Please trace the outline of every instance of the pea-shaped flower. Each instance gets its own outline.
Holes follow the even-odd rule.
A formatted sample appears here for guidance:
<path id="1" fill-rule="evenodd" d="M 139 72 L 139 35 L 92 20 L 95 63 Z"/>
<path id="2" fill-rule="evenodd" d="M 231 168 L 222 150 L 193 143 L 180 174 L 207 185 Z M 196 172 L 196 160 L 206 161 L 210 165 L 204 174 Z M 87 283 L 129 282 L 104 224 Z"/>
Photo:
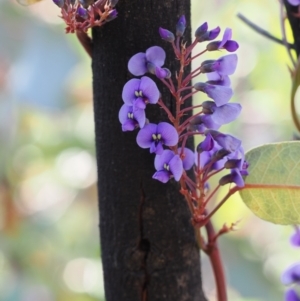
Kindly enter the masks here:
<path id="1" fill-rule="evenodd" d="M 122 126 L 122 131 L 132 131 L 137 127 L 139 126 L 140 128 L 144 127 L 146 120 L 145 110 L 143 110 L 139 109 L 134 111 L 132 106 L 127 106 L 125 103 L 121 108 L 119 112 L 119 121 L 121 122 Z"/>
<path id="2" fill-rule="evenodd" d="M 176 181 L 179 181 L 182 175 L 183 171 L 183 165 L 182 161 L 179 156 L 180 155 L 176 155 L 170 150 L 164 150 L 162 154 L 160 155 L 156 155 L 154 163 L 155 167 L 157 171 L 153 176 L 153 178 L 160 181 L 164 183 L 168 182 L 173 176 Z"/>
<path id="3" fill-rule="evenodd" d="M 175 128 L 171 124 L 164 122 L 160 122 L 162 123 L 156 124 L 150 123 L 143 127 L 139 132 L 136 139 L 138 145 L 142 148 L 150 148 L 150 153 L 162 154 L 164 150 L 163 149 L 163 145 L 172 146 L 176 145 L 178 142 L 178 134 Z"/>
<path id="4" fill-rule="evenodd" d="M 160 93 L 154 81 L 148 77 L 143 77 L 140 79 L 132 79 L 128 81 L 125 85 L 123 89 L 122 96 L 124 103 L 129 106 L 133 106 L 134 110 L 139 109 L 145 109 L 148 103 L 155 104 L 157 103 L 159 99 Z"/>
<path id="5" fill-rule="evenodd" d="M 147 72 L 151 72 L 149 73 L 155 74 L 155 67 L 162 67 L 164 63 L 166 56 L 165 52 L 161 47 L 157 46 L 153 46 L 153 47 L 148 48 L 145 53 L 140 52 L 136 54 L 132 57 L 131 58 L 128 63 L 128 68 L 131 73 L 136 76 L 140 76 L 145 74 Z"/>

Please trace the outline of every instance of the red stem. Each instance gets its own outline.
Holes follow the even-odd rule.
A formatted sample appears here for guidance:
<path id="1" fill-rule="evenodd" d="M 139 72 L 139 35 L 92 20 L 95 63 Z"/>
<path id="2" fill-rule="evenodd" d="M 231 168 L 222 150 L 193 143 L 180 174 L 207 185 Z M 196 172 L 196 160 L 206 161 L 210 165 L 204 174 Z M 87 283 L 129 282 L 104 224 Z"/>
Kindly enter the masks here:
<path id="1" fill-rule="evenodd" d="M 227 301 L 226 281 L 225 277 L 224 268 L 223 266 L 221 257 L 217 243 L 215 239 L 216 234 L 212 224 L 210 220 L 205 226 L 207 234 L 208 240 L 207 247 L 205 251 L 209 258 L 212 266 L 215 280 L 216 284 L 217 294 L 217 300 L 220 301 Z"/>

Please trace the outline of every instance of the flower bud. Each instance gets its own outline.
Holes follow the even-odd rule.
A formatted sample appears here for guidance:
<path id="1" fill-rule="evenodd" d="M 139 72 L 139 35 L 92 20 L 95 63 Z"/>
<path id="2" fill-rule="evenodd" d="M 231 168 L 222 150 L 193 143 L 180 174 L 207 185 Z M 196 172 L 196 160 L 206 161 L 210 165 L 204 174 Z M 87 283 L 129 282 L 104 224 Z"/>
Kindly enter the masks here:
<path id="1" fill-rule="evenodd" d="M 206 21 L 205 23 L 203 23 L 200 27 L 199 26 L 195 32 L 195 36 L 199 42 L 199 40 L 207 31 L 208 29 L 208 25 Z"/>
<path id="2" fill-rule="evenodd" d="M 220 27 L 216 27 L 216 28 L 210 31 L 205 32 L 205 33 L 198 37 L 199 36 L 196 36 L 199 43 L 200 42 L 213 40 L 219 35 L 220 31 Z"/>
<path id="3" fill-rule="evenodd" d="M 63 0 L 53 0 L 53 3 L 57 5 L 57 6 L 61 8 L 64 7 L 65 3 L 65 1 Z"/>
<path id="4" fill-rule="evenodd" d="M 117 16 L 117 10 L 115 9 L 113 9 L 110 13 L 106 19 L 107 23 L 108 22 L 116 18 Z"/>
<path id="5" fill-rule="evenodd" d="M 200 153 L 204 151 L 209 151 L 213 149 L 214 145 L 214 141 L 211 135 L 209 133 L 205 138 L 197 147 L 197 152 Z"/>
<path id="6" fill-rule="evenodd" d="M 159 33 L 162 39 L 166 40 L 167 41 L 172 43 L 175 39 L 175 37 L 173 33 L 167 30 L 160 27 L 159 29 Z"/>
<path id="7" fill-rule="evenodd" d="M 155 70 L 155 75 L 160 79 L 166 78 L 170 78 L 171 76 L 171 71 L 169 69 L 165 68 L 156 67 Z"/>
<path id="8" fill-rule="evenodd" d="M 179 19 L 176 26 L 176 36 L 180 37 L 183 36 L 186 26 L 186 20 L 184 15 L 182 15 Z"/>
<path id="9" fill-rule="evenodd" d="M 93 1 L 95 0 L 78 0 L 81 5 L 85 8 L 86 8 L 95 2 Z"/>
<path id="10" fill-rule="evenodd" d="M 88 14 L 87 10 L 84 8 L 80 6 L 78 6 L 77 11 L 77 15 L 80 17 L 84 19 L 87 19 L 89 15 Z"/>

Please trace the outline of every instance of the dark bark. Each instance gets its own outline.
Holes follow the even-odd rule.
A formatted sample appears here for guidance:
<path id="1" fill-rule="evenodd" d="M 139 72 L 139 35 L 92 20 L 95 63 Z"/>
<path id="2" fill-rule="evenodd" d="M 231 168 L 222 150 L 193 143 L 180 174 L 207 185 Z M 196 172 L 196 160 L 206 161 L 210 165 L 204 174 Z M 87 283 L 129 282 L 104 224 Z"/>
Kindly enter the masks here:
<path id="1" fill-rule="evenodd" d="M 294 40 L 294 44 L 297 55 L 298 58 L 300 54 L 300 17 L 295 15 L 299 14 L 298 10 L 298 6 L 293 6 L 289 4 L 287 0 L 284 0 L 284 4 L 286 8 L 287 16 L 288 19 L 293 33 Z"/>
<path id="2" fill-rule="evenodd" d="M 96 146 L 98 169 L 98 179 L 101 243 L 106 297 L 106 301 L 160 301 L 164 300 L 185 301 L 199 301 L 204 300 L 200 275 L 200 260 L 188 209 L 184 199 L 178 192 L 179 188 L 178 184 L 172 180 L 166 185 L 152 179 L 154 171 L 154 156 L 147 150 L 139 148 L 135 141 L 137 132 L 122 132 L 118 117 L 119 109 L 123 103 L 121 97 L 122 89 L 127 80 L 132 78 L 127 69 L 127 63 L 130 57 L 138 52 L 142 52 L 154 45 L 162 46 L 167 52 L 166 66 L 174 72 L 177 65 L 170 45 L 159 38 L 158 31 L 159 26 L 173 30 L 180 15 L 185 14 L 190 21 L 190 1 L 158 0 L 147 1 L 133 0 L 120 0 L 117 9 L 119 14 L 117 19 L 100 28 L 93 29 L 93 80 L 96 135 Z M 147 117 L 154 123 L 166 119 L 166 115 L 155 105 L 147 105 Z M 175 107 L 167 90 L 159 86 L 169 108 Z M 190 43 L 190 28 L 186 33 L 186 40 Z"/>

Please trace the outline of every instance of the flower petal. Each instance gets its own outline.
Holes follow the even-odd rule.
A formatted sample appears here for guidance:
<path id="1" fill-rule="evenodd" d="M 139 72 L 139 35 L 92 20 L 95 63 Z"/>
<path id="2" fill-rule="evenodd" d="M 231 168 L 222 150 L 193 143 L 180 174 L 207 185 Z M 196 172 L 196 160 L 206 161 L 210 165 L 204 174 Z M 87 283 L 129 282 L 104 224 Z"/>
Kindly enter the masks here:
<path id="1" fill-rule="evenodd" d="M 144 75 L 147 71 L 147 66 L 146 64 L 147 62 L 145 53 L 140 52 L 131 57 L 128 63 L 128 69 L 133 75 L 138 76 Z"/>
<path id="2" fill-rule="evenodd" d="M 159 67 L 163 66 L 166 56 L 165 52 L 161 47 L 157 46 L 153 46 L 153 47 L 148 48 L 146 52 L 146 57 L 147 61 L 148 61 Z"/>
<path id="3" fill-rule="evenodd" d="M 183 171 L 183 165 L 182 161 L 179 156 L 180 155 L 174 155 L 174 157 L 170 160 L 169 165 L 170 170 L 173 175 L 175 180 L 178 181 L 179 181 L 182 175 Z"/>
<path id="4" fill-rule="evenodd" d="M 237 118 L 240 113 L 242 108 L 240 104 L 236 103 L 229 103 L 215 108 L 213 114 L 211 115 L 212 121 L 220 125 L 226 124 L 231 122 Z"/>
<path id="5" fill-rule="evenodd" d="M 141 129 L 142 128 L 143 128 L 146 122 L 146 119 L 145 110 L 141 109 L 137 109 L 133 111 L 133 116 L 134 118 L 138 123 Z"/>
<path id="6" fill-rule="evenodd" d="M 163 183 L 167 183 L 169 181 L 171 173 L 165 170 L 161 170 L 156 172 L 155 173 L 152 178 L 158 180 Z"/>
<path id="7" fill-rule="evenodd" d="M 160 155 L 156 155 L 155 158 L 154 162 L 155 168 L 157 171 L 162 170 L 164 170 L 164 164 L 169 164 L 169 161 L 173 158 L 174 154 L 173 151 L 169 150 L 164 150 L 162 154 Z"/>
<path id="8" fill-rule="evenodd" d="M 151 104 L 155 104 L 158 102 L 160 95 L 160 93 L 155 82 L 151 79 L 148 77 L 145 76 L 141 78 L 139 89 L 142 91 L 144 97 L 146 97 Z"/>
<path id="9" fill-rule="evenodd" d="M 170 124 L 165 122 L 162 122 L 157 125 L 157 134 L 161 134 L 162 138 L 164 144 L 168 146 L 173 146 L 177 144 L 178 142 L 178 134 L 175 128 Z"/>
<path id="10" fill-rule="evenodd" d="M 286 291 L 285 296 L 285 301 L 300 301 L 300 299 L 295 290 L 294 289 L 290 289 Z"/>
<path id="11" fill-rule="evenodd" d="M 297 283 L 300 284 L 300 263 L 297 263 L 291 266 L 282 274 L 281 281 L 284 285 L 289 285 L 293 283 Z"/>
<path id="12" fill-rule="evenodd" d="M 223 47 L 227 41 L 231 39 L 232 35 L 232 30 L 230 28 L 226 28 L 224 32 L 222 40 L 219 46 L 219 49 Z"/>
<path id="13" fill-rule="evenodd" d="M 297 226 L 295 233 L 290 237 L 290 242 L 293 246 L 300 247 L 300 230 Z"/>
<path id="14" fill-rule="evenodd" d="M 236 54 L 232 54 L 221 57 L 217 60 L 214 65 L 214 70 L 218 72 L 221 75 L 230 75 L 234 73 L 236 69 L 237 63 L 238 58 Z"/>
<path id="15" fill-rule="evenodd" d="M 138 132 L 136 139 L 137 144 L 142 148 L 150 148 L 153 142 L 152 135 L 155 134 L 156 134 L 157 129 L 157 125 L 155 124 L 150 123 L 146 125 Z"/>
<path id="16" fill-rule="evenodd" d="M 205 89 L 205 93 L 214 100 L 217 106 L 220 106 L 225 104 L 229 101 L 233 94 L 233 92 L 231 88 L 226 86 L 220 86 L 216 85 L 206 84 Z"/>
<path id="17" fill-rule="evenodd" d="M 188 170 L 191 169 L 194 164 L 195 160 L 195 156 L 193 151 L 192 151 L 188 148 L 184 148 L 182 153 L 182 148 L 178 148 L 178 152 L 180 157 L 182 161 L 184 170 Z"/>
<path id="18" fill-rule="evenodd" d="M 131 79 L 124 85 L 122 93 L 122 98 L 125 104 L 129 106 L 133 104 L 136 99 L 135 91 L 139 91 L 139 88 L 141 80 L 137 79 Z"/>
<path id="19" fill-rule="evenodd" d="M 134 109 L 134 111 L 138 109 L 143 109 L 143 111 L 146 107 L 146 104 L 144 98 L 140 97 L 139 97 L 134 101 L 133 105 Z"/>

